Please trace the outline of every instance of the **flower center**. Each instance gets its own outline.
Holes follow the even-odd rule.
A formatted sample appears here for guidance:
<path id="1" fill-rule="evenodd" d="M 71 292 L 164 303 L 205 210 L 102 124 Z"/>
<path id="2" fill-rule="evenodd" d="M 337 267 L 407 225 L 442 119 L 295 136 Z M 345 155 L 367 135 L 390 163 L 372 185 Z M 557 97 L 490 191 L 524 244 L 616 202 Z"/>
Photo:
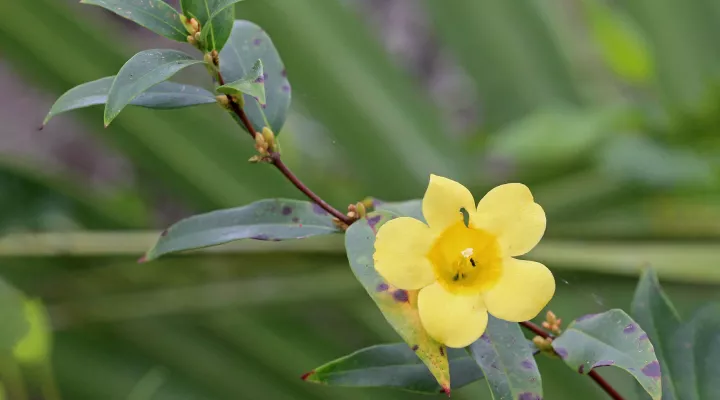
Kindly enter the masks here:
<path id="1" fill-rule="evenodd" d="M 494 286 L 501 274 L 502 266 L 500 250 L 495 236 L 485 231 L 468 226 L 463 221 L 459 221 L 441 233 L 432 246 L 428 254 L 428 258 L 432 263 L 438 282 L 449 292 L 463 295 L 478 294 Z"/>

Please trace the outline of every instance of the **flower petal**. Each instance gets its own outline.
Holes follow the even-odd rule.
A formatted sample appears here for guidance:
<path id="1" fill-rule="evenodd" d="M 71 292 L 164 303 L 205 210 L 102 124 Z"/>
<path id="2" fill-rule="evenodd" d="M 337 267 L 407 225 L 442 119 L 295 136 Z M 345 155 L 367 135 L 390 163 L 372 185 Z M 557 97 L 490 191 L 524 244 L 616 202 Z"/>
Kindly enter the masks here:
<path id="1" fill-rule="evenodd" d="M 480 337 L 485 330 L 488 322 L 488 315 L 480 295 L 464 296 L 455 295 L 447 292 L 440 284 L 436 283 L 420 290 L 418 298 L 418 309 L 422 325 L 431 337 L 449 347 L 460 348 L 468 346 Z"/>
<path id="2" fill-rule="evenodd" d="M 463 215 L 460 211 L 461 208 L 465 208 L 469 214 L 474 214 L 474 198 L 468 189 L 459 183 L 449 179 L 431 174 L 428 187 L 422 202 L 422 208 L 423 214 L 429 226 L 434 230 L 442 230 L 456 222 L 463 219 Z"/>
<path id="3" fill-rule="evenodd" d="M 484 295 L 484 302 L 489 312 L 497 318 L 513 322 L 527 321 L 535 317 L 548 303 L 554 294 L 555 290 L 555 280 L 549 269 L 542 264 L 537 262 L 508 258 L 504 260 L 502 274 L 497 284 Z"/>
<path id="4" fill-rule="evenodd" d="M 380 227 L 375 242 L 374 265 L 379 274 L 391 284 L 399 288 L 409 290 L 416 290 L 431 284 L 435 279 L 433 268 L 426 256 L 434 239 L 432 232 L 429 227 L 420 221 L 409 217 L 401 217 L 389 221 Z"/>
<path id="5" fill-rule="evenodd" d="M 507 256 L 518 256 L 529 252 L 540 240 L 545 232 L 546 224 L 545 214 L 541 206 L 534 202 L 533 196 L 527 186 L 517 183 L 511 183 L 498 186 L 491 190 L 480 201 L 477 207 L 477 213 L 473 219 L 473 224 L 479 228 L 484 229 L 496 235 L 501 246 Z"/>

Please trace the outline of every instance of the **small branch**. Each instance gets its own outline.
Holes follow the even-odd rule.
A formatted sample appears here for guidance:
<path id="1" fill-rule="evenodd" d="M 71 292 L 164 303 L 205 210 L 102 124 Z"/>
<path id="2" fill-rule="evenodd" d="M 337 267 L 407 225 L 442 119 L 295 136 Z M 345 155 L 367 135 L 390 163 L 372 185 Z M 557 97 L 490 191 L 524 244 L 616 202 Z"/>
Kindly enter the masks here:
<path id="1" fill-rule="evenodd" d="M 333 216 L 347 225 L 352 224 L 353 220 L 326 202 L 316 194 L 301 181 L 287 166 L 282 160 L 280 154 L 276 152 L 271 152 L 270 157 L 271 163 L 298 189 L 319 206 Z M 241 121 L 252 138 L 254 139 L 257 133 L 247 115 L 241 107 L 228 95 L 228 99 L 232 110 Z M 224 79 L 218 70 L 217 74 L 218 82 L 224 86 Z"/>
<path id="2" fill-rule="evenodd" d="M 625 400 L 611 385 L 594 370 L 593 370 L 588 374 L 613 400 Z M 545 339 L 552 339 L 553 335 L 544 330 L 543 328 L 529 321 L 520 322 L 520 325 L 537 335 Z"/>
<path id="3" fill-rule="evenodd" d="M 603 378 L 593 369 L 588 375 L 614 400 L 624 400 L 624 398 Z"/>
<path id="4" fill-rule="evenodd" d="M 527 329 L 533 332 L 533 333 L 546 339 L 547 338 L 551 337 L 551 335 L 539 326 L 529 321 L 523 321 L 525 322 L 520 322 L 521 325 Z"/>

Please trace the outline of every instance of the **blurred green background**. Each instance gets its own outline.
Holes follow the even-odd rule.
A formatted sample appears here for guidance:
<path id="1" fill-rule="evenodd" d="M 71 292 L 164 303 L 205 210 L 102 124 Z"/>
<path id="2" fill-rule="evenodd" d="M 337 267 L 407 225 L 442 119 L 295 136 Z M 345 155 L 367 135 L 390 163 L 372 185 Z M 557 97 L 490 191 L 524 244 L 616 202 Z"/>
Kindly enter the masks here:
<path id="1" fill-rule="evenodd" d="M 422 197 L 430 172 L 460 180 L 479 196 L 496 184 L 514 180 L 528 184 L 549 216 L 547 236 L 530 257 L 545 262 L 557 276 L 558 288 L 550 307 L 565 320 L 615 307 L 627 309 L 640 267 L 653 264 L 682 316 L 706 301 L 715 301 L 720 280 L 720 58 L 720 3 L 710 0 L 637 0 L 625 2 L 594 0 L 247 0 L 236 7 L 236 17 L 259 23 L 269 33 L 284 60 L 293 89 L 293 112 L 280 137 L 286 161 L 312 189 L 339 208 L 370 195 L 390 201 Z M 114 74 L 133 53 L 146 48 L 181 47 L 98 8 L 79 5 L 75 0 L 1 0 L 0 5 L 0 221 L 0 275 L 46 304 L 54 332 L 52 367 L 64 400 L 120 399 L 414 399 L 422 396 L 391 390 L 361 390 L 314 386 L 299 380 L 301 373 L 369 344 L 400 341 L 349 271 L 340 236 L 278 244 L 244 242 L 207 253 L 173 257 L 141 266 L 134 262 L 154 241 L 157 231 L 184 216 L 270 197 L 302 198 L 272 167 L 247 163 L 253 145 L 225 113 L 214 105 L 176 111 L 127 110 L 106 130 L 98 107 L 55 118 L 42 132 L 37 129 L 55 98 L 77 84 Z M 546 399 L 605 399 L 589 379 L 579 376 L 559 362 L 540 357 Z M 609 368 L 601 371 L 630 399 L 636 398 L 631 378 Z M 490 398 L 484 381 L 453 392 L 456 399 Z M 24 371 L 31 393 L 48 382 L 46 372 Z M 209 86 L 206 76 L 182 73 L 181 81 Z"/>

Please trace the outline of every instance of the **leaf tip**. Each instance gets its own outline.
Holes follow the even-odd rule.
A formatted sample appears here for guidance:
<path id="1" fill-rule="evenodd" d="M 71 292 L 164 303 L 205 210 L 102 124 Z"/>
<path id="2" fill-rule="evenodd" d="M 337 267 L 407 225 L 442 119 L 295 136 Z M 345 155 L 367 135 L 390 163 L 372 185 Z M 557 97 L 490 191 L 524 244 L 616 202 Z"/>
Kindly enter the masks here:
<path id="1" fill-rule="evenodd" d="M 138 259 L 137 262 L 138 263 L 140 264 L 145 263 L 149 260 L 148 259 L 147 255 L 144 255 Z"/>
<path id="2" fill-rule="evenodd" d="M 442 392 L 443 392 L 449 397 L 451 397 L 451 390 L 449 385 L 442 385 Z"/>
<path id="3" fill-rule="evenodd" d="M 307 381 L 309 377 L 311 377 L 314 373 L 315 375 L 315 370 L 311 370 L 311 371 L 305 373 L 300 377 L 303 381 Z"/>

